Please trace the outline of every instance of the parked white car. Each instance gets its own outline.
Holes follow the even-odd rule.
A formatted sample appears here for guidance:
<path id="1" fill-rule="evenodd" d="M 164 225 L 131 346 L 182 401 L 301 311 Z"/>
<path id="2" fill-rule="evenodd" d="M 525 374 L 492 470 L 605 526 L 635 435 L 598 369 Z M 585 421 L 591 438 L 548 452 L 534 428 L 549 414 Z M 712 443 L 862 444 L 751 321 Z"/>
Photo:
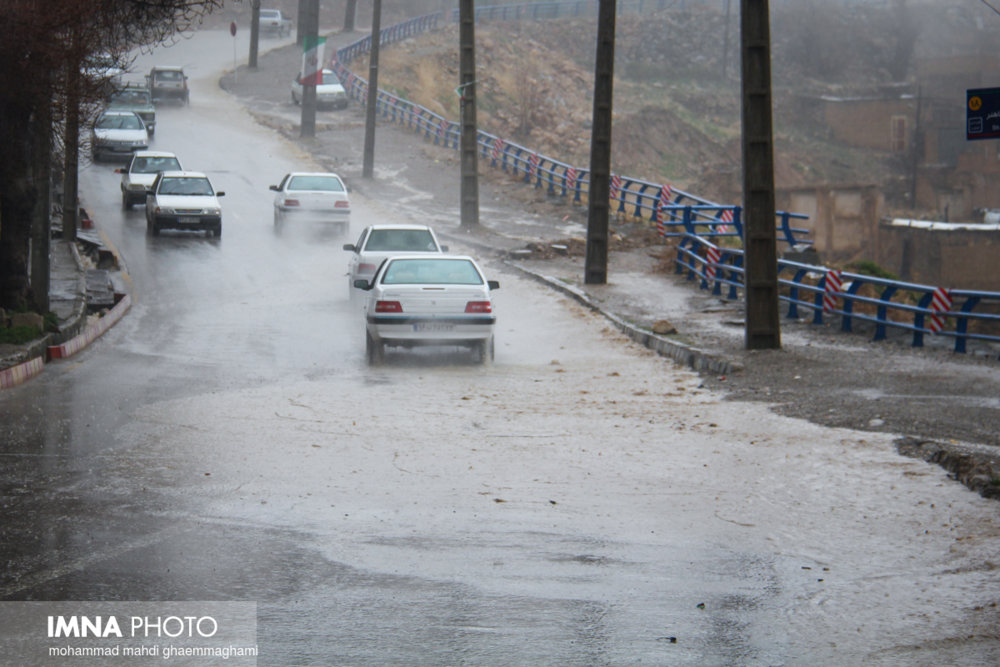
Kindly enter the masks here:
<path id="1" fill-rule="evenodd" d="M 259 30 L 261 34 L 271 34 L 280 37 L 291 34 L 293 24 L 292 19 L 285 15 L 281 10 L 275 9 L 262 9 L 259 10 Z"/>
<path id="2" fill-rule="evenodd" d="M 294 172 L 285 175 L 279 184 L 269 186 L 276 193 L 273 204 L 274 212 L 274 229 L 279 234 L 286 224 L 314 226 L 331 230 L 339 235 L 345 235 L 349 228 L 351 209 L 347 186 L 337 174 L 316 172 Z"/>
<path id="3" fill-rule="evenodd" d="M 424 225 L 373 225 L 365 228 L 356 243 L 343 245 L 343 249 L 352 253 L 348 269 L 348 288 L 352 298 L 357 296 L 357 290 L 353 288 L 358 279 L 371 280 L 380 264 L 389 257 L 396 255 L 411 254 L 441 254 L 447 251 L 447 247 L 440 244 L 432 228 Z"/>
<path id="4" fill-rule="evenodd" d="M 149 136 L 146 128 L 140 116 L 132 111 L 108 111 L 102 113 L 96 121 L 92 129 L 91 138 L 92 159 L 98 161 L 107 156 L 122 157 L 129 157 L 135 150 L 144 150 L 148 148 Z"/>
<path id="5" fill-rule="evenodd" d="M 135 151 L 125 167 L 115 170 L 122 175 L 120 186 L 122 198 L 122 205 L 125 210 L 129 210 L 133 205 L 144 203 L 146 199 L 146 194 L 153 182 L 157 173 L 161 171 L 178 171 L 183 169 L 178 157 L 174 153 L 157 151 Z"/>
<path id="6" fill-rule="evenodd" d="M 354 286 L 365 291 L 366 355 L 369 364 L 375 365 L 384 362 L 385 347 L 458 346 L 472 348 L 479 363 L 489 363 L 494 358 L 494 330 L 496 321 L 491 292 L 499 287 L 499 282 L 485 279 L 481 269 L 471 257 L 447 255 L 402 255 L 387 259 L 370 282 L 360 278 Z"/>
<path id="7" fill-rule="evenodd" d="M 187 171 L 168 171 L 157 173 L 152 184 L 147 192 L 146 207 L 147 230 L 156 237 L 162 229 L 201 230 L 220 237 L 222 232 L 221 207 L 217 198 L 224 196 L 225 192 L 216 192 L 205 173 Z"/>
<path id="8" fill-rule="evenodd" d="M 317 106 L 330 106 L 342 109 L 348 107 L 348 96 L 336 73 L 325 68 L 322 72 L 322 83 L 316 85 L 316 94 Z M 294 104 L 300 104 L 303 97 L 303 87 L 300 75 L 291 82 L 291 96 Z"/>

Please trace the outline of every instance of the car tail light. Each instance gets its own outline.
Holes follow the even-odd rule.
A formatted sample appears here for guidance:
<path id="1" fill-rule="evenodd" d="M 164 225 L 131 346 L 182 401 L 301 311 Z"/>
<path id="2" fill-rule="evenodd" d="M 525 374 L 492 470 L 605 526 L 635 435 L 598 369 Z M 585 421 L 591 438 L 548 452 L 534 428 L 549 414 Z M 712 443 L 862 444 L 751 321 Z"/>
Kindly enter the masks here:
<path id="1" fill-rule="evenodd" d="M 471 301 L 467 303 L 465 310 L 466 313 L 492 313 L 492 303 L 489 301 Z"/>
<path id="2" fill-rule="evenodd" d="M 299 201 L 295 199 L 285 199 L 284 201 L 284 205 L 289 207 L 293 207 L 301 205 Z"/>
<path id="3" fill-rule="evenodd" d="M 402 313 L 403 310 L 400 302 L 396 301 L 377 300 L 375 306 L 375 312 L 380 313 Z"/>
<path id="4" fill-rule="evenodd" d="M 345 200 L 338 200 L 335 204 L 335 208 L 349 208 L 350 206 L 349 202 Z"/>
<path id="5" fill-rule="evenodd" d="M 358 274 L 369 274 L 374 273 L 377 267 L 373 264 L 365 263 L 360 263 L 358 266 Z"/>

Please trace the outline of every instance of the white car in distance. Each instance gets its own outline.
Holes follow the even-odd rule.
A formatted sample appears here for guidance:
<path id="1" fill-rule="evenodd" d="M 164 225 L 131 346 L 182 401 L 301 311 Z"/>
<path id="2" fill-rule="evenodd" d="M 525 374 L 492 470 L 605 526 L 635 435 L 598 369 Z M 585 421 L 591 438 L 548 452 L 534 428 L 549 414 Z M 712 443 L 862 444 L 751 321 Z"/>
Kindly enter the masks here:
<path id="1" fill-rule="evenodd" d="M 442 254 L 449 248 L 440 244 L 433 229 L 425 225 L 370 225 L 364 229 L 356 243 L 343 245 L 343 249 L 352 253 L 348 269 L 348 281 L 349 293 L 353 299 L 358 294 L 354 287 L 358 279 L 370 280 L 381 263 L 389 257 L 404 254 Z"/>
<path id="2" fill-rule="evenodd" d="M 135 151 L 126 166 L 114 170 L 122 176 L 120 187 L 122 196 L 122 205 L 125 210 L 131 209 L 133 205 L 145 203 L 147 190 L 152 184 L 157 173 L 161 171 L 182 171 L 182 166 L 178 158 L 174 153 L 157 151 Z"/>
<path id="3" fill-rule="evenodd" d="M 205 173 L 186 171 L 166 171 L 157 173 L 151 186 L 147 191 L 146 208 L 147 231 L 157 237 L 162 229 L 175 229 L 189 231 L 204 231 L 218 238 L 222 233 L 221 207 L 217 198 L 224 196 L 224 192 L 216 191 Z"/>
<path id="4" fill-rule="evenodd" d="M 349 101 L 346 91 L 336 73 L 328 69 L 323 69 L 321 82 L 316 84 L 316 106 L 328 106 L 342 109 L 347 107 Z M 303 91 L 302 76 L 300 75 L 291 82 L 291 97 L 294 104 L 299 105 L 303 98 Z"/>
<path id="5" fill-rule="evenodd" d="M 369 365 L 376 365 L 384 362 L 385 347 L 456 346 L 471 348 L 480 363 L 488 364 L 494 359 L 494 330 L 496 321 L 491 292 L 500 287 L 497 281 L 487 280 L 475 260 L 468 256 L 446 255 L 434 256 L 402 255 L 386 259 L 372 280 L 357 279 L 355 287 L 365 291 L 366 355 Z"/>
<path id="6" fill-rule="evenodd" d="M 349 189 L 338 175 L 333 173 L 307 172 L 294 172 L 285 175 L 279 184 L 269 186 L 276 193 L 273 204 L 275 232 L 280 234 L 287 222 L 296 225 L 310 225 L 332 230 L 339 235 L 345 235 L 349 228 L 351 208 L 348 193 Z"/>
<path id="7" fill-rule="evenodd" d="M 117 111 L 109 110 L 102 113 L 95 122 L 91 134 L 91 145 L 93 161 L 98 161 L 106 156 L 123 157 L 129 157 L 134 151 L 147 149 L 149 141 L 147 129 L 140 116 L 132 111 Z"/>

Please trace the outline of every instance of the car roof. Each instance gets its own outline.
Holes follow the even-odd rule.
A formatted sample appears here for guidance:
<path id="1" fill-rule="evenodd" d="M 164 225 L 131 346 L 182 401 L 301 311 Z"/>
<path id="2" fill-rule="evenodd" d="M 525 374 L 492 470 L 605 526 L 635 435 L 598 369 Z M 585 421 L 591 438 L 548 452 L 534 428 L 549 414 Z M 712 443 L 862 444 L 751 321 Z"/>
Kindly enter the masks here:
<path id="1" fill-rule="evenodd" d="M 150 70 L 157 71 L 163 71 L 167 70 L 178 71 L 182 71 L 184 67 L 177 65 L 162 65 L 158 66 L 153 66 Z"/>
<path id="2" fill-rule="evenodd" d="M 426 225 L 412 224 L 376 224 L 368 226 L 368 229 L 373 230 L 390 230 L 394 229 L 403 230 L 425 230 L 432 231 L 431 227 Z"/>
<path id="3" fill-rule="evenodd" d="M 314 176 L 335 177 L 339 179 L 341 177 L 337 174 L 332 172 L 291 172 L 287 175 L 290 177 L 301 176 Z"/>
<path id="4" fill-rule="evenodd" d="M 174 153 L 166 151 L 146 150 L 139 151 L 134 151 L 133 154 L 134 156 L 145 157 L 176 157 L 178 156 Z"/>
<path id="5" fill-rule="evenodd" d="M 171 171 L 166 171 L 160 172 L 164 178 L 169 177 L 175 177 L 208 178 L 206 174 L 201 172 L 182 170 L 175 170 Z"/>
<path id="6" fill-rule="evenodd" d="M 437 261 L 446 260 L 451 261 L 453 260 L 468 261 L 479 266 L 473 257 L 466 255 L 444 254 L 431 254 L 423 253 L 421 254 L 402 254 L 389 256 L 385 261 L 387 263 L 403 260 Z"/>
<path id="7" fill-rule="evenodd" d="M 138 113 L 134 111 L 126 109 L 108 109 L 103 111 L 101 115 L 109 115 L 113 116 L 118 115 L 133 115 L 138 116 Z"/>

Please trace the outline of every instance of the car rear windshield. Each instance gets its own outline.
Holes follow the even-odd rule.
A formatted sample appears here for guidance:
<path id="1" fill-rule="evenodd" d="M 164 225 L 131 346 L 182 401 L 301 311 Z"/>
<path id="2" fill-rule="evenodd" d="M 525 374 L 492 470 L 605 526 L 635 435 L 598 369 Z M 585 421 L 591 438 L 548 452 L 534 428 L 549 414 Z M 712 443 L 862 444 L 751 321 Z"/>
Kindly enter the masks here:
<path id="1" fill-rule="evenodd" d="M 131 169 L 132 172 L 145 173 L 155 173 L 161 171 L 181 170 L 181 166 L 177 158 L 169 157 L 140 157 L 134 157 Z"/>
<path id="2" fill-rule="evenodd" d="M 345 188 L 339 178 L 327 176 L 303 176 L 294 176 L 290 179 L 287 189 L 301 191 L 317 191 L 344 192 Z"/>
<path id="3" fill-rule="evenodd" d="M 445 259 L 401 259 L 390 262 L 381 281 L 385 285 L 398 284 L 437 284 L 460 285 L 483 285 L 483 279 L 473 263 L 467 260 Z"/>
<path id="4" fill-rule="evenodd" d="M 168 178 L 163 178 L 158 189 L 158 194 L 171 195 L 213 195 L 213 190 L 208 179 L 195 177 L 170 177 Z"/>
<path id="5" fill-rule="evenodd" d="M 437 251 L 438 248 L 431 233 L 427 230 L 376 229 L 371 231 L 364 250 L 379 252 Z"/>
<path id="6" fill-rule="evenodd" d="M 177 81 L 182 79 L 183 75 L 180 71 L 172 70 L 164 70 L 160 71 L 156 71 L 154 75 L 157 80 L 172 81 Z"/>

